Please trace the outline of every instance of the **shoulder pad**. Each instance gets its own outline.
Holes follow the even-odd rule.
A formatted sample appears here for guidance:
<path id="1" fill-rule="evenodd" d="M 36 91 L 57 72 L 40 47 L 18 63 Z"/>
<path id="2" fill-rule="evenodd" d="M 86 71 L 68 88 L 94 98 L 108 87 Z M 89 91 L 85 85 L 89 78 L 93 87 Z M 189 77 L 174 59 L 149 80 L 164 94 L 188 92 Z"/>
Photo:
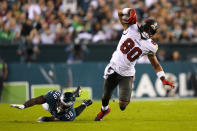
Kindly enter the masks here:
<path id="1" fill-rule="evenodd" d="M 150 44 L 149 43 L 150 47 L 150 50 L 154 53 L 156 53 L 158 49 L 158 44 L 151 39 L 148 40 Z"/>
<path id="2" fill-rule="evenodd" d="M 156 45 L 158 44 L 151 39 L 151 43 L 154 45 Z"/>

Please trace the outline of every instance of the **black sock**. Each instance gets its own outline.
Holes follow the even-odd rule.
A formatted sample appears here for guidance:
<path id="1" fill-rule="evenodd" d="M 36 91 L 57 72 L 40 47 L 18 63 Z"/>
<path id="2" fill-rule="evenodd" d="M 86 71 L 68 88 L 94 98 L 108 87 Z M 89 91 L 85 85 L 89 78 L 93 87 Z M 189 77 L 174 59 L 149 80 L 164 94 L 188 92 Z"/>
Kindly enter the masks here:
<path id="1" fill-rule="evenodd" d="M 80 115 L 82 112 L 86 107 L 85 105 L 80 105 L 79 107 L 75 108 L 76 114 L 76 116 Z"/>
<path id="2" fill-rule="evenodd" d="M 102 99 L 102 106 L 104 106 L 104 107 L 108 105 L 109 104 L 109 100 L 107 99 Z"/>

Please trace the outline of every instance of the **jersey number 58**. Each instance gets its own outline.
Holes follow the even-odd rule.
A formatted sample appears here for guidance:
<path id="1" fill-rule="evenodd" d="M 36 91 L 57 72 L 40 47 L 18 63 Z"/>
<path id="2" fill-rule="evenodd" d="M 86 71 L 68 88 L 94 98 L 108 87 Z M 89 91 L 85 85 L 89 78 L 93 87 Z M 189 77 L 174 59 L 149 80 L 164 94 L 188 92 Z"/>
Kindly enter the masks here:
<path id="1" fill-rule="evenodd" d="M 138 57 L 142 54 L 142 50 L 138 47 L 134 47 L 135 43 L 134 42 L 131 38 L 128 38 L 128 40 L 127 38 L 121 46 L 120 49 L 123 54 L 127 54 L 127 59 L 131 62 L 136 61 L 134 60 L 138 59 Z"/>

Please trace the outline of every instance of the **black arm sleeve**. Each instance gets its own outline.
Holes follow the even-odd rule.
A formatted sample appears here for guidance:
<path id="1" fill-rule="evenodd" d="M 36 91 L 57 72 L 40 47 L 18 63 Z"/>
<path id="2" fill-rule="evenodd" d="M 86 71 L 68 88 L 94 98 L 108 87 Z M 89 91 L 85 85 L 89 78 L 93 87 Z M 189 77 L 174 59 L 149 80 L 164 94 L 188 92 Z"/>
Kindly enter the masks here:
<path id="1" fill-rule="evenodd" d="M 76 115 L 77 116 L 79 116 L 83 111 L 86 107 L 85 105 L 82 105 L 78 106 L 76 109 L 75 107 Z"/>
<path id="2" fill-rule="evenodd" d="M 58 119 L 53 116 L 49 117 L 42 117 L 42 121 L 46 122 L 53 121 L 59 121 L 59 119 Z"/>

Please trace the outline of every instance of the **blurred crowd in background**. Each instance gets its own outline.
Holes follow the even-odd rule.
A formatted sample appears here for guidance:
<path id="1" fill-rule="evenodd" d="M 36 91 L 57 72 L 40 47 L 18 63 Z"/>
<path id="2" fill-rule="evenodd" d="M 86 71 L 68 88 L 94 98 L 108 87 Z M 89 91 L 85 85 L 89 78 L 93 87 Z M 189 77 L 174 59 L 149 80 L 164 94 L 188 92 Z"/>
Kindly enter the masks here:
<path id="1" fill-rule="evenodd" d="M 109 41 L 115 40 L 119 40 L 122 32 L 122 27 L 118 19 L 117 11 L 125 7 L 136 8 L 138 20 L 139 23 L 143 20 L 141 19 L 150 17 L 154 18 L 159 22 L 160 26 L 158 33 L 154 38 L 157 41 L 162 43 L 169 42 L 197 42 L 197 0 L 0 0 L 0 39 L 13 41 L 13 43 L 19 43 L 22 41 L 27 41 L 36 44 L 47 44 L 64 43 L 68 44 L 73 42 L 78 42 L 82 40 L 87 43 L 91 42 L 93 43 Z"/>
<path id="2" fill-rule="evenodd" d="M 110 43 L 113 41 L 118 41 L 121 37 L 123 28 L 118 19 L 118 10 L 127 7 L 136 9 L 138 21 L 139 25 L 144 18 L 153 18 L 157 20 L 160 26 L 158 33 L 152 38 L 159 43 L 197 43 L 197 0 L 0 0 L 0 44 L 19 44 L 17 54 L 22 56 L 23 61 L 34 61 L 40 52 L 38 45 L 63 44 L 67 45 L 65 51 L 70 53 L 69 57 L 67 61 L 69 63 L 74 60 L 79 61 L 84 58 L 84 53 L 88 52 L 86 44 L 95 43 Z M 160 61 L 164 61 L 167 59 L 165 55 L 165 50 L 162 50 L 158 53 Z M 174 51 L 175 58 L 173 58 L 173 52 L 170 59 L 180 60 L 180 55 L 178 51 Z"/>
<path id="3" fill-rule="evenodd" d="M 137 20 L 139 25 L 146 18 L 153 18 L 157 20 L 160 26 L 159 30 L 153 38 L 154 41 L 160 44 L 170 43 L 182 44 L 180 43 L 189 44 L 197 44 L 197 0 L 0 0 L 0 45 L 18 44 L 18 48 L 15 54 L 20 55 L 20 62 L 35 62 L 40 53 L 39 45 L 65 44 L 65 52 L 69 53 L 68 58 L 65 58 L 67 63 L 82 63 L 86 53 L 88 53 L 87 44 L 97 43 L 103 43 L 108 44 L 113 43 L 117 44 L 122 34 L 123 28 L 118 18 L 118 10 L 125 8 L 132 8 L 136 10 L 137 14 Z M 160 49 L 157 54 L 158 60 L 162 62 L 169 61 L 177 62 L 181 60 L 181 53 L 177 50 L 173 50 L 170 55 L 165 49 Z M 7 70 L 7 65 L 0 56 L 0 96 L 3 85 L 3 81 L 7 78 L 8 71 Z M 137 63 L 150 63 L 147 57 L 145 56 L 137 61 Z M 197 56 L 192 56 L 188 61 L 197 62 Z M 196 83 L 196 76 L 194 76 L 195 80 Z"/>

